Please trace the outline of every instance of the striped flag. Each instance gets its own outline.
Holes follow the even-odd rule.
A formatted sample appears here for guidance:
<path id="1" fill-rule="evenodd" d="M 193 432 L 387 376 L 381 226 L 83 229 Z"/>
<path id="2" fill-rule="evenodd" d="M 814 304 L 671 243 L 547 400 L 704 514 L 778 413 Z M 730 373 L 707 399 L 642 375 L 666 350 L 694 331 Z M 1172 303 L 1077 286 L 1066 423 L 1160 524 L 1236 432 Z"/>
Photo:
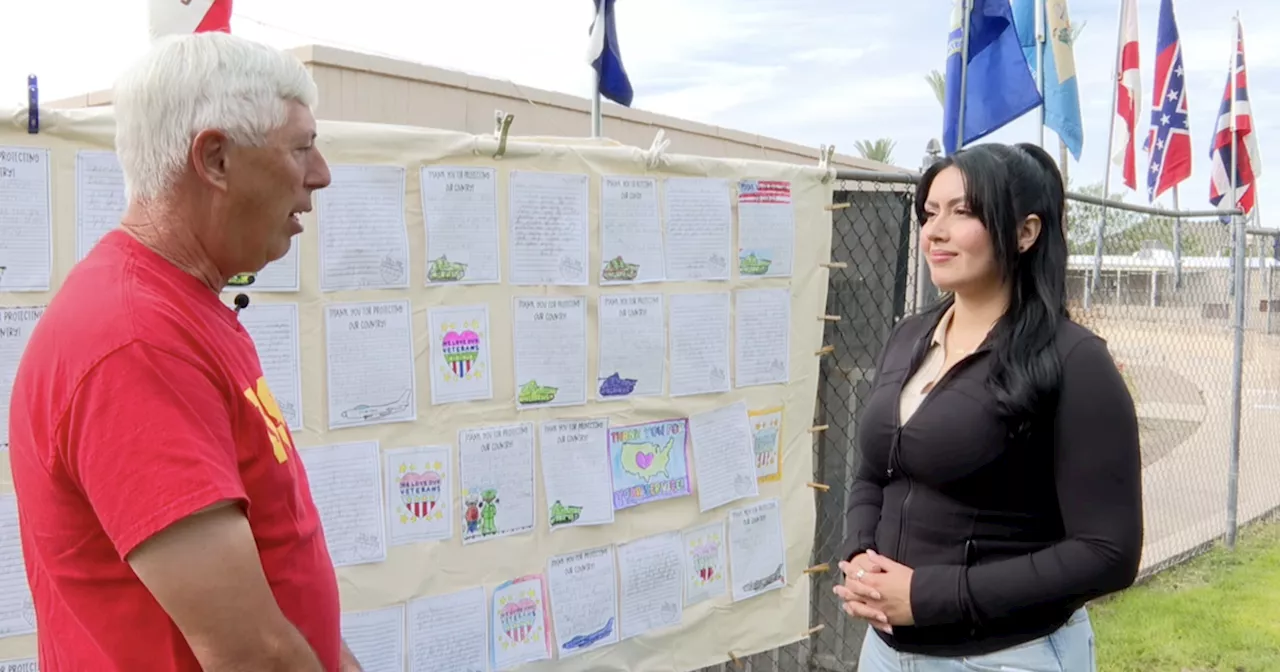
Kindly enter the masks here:
<path id="1" fill-rule="evenodd" d="M 596 11 L 595 19 L 590 27 L 588 61 L 596 72 L 600 95 L 618 104 L 629 107 L 632 103 L 634 92 L 620 54 L 615 19 L 615 0 L 594 0 Z"/>
<path id="2" fill-rule="evenodd" d="M 791 193 L 790 182 L 786 181 L 751 180 L 742 180 L 739 186 L 739 203 L 769 204 L 791 204 Z"/>
<path id="3" fill-rule="evenodd" d="M 1137 134 L 1136 123 L 1140 109 L 1141 91 L 1139 60 L 1138 0 L 1122 0 L 1117 63 L 1116 81 L 1117 93 L 1113 120 L 1114 134 L 1114 152 L 1112 160 L 1122 171 L 1123 183 L 1132 190 L 1137 190 L 1136 166 L 1137 148 L 1136 140 Z"/>
<path id="4" fill-rule="evenodd" d="M 1247 216 L 1256 204 L 1256 180 L 1261 174 L 1261 167 L 1248 94 L 1242 26 L 1238 21 L 1233 71 L 1229 76 L 1224 92 L 1210 154 L 1212 165 L 1210 202 L 1220 209 L 1231 209 L 1232 205 L 1226 197 L 1232 190 L 1233 160 L 1235 164 L 1236 204 Z M 1235 78 L 1235 102 L 1233 115 L 1231 96 L 1233 87 L 1231 77 Z"/>
<path id="5" fill-rule="evenodd" d="M 1185 90 L 1185 76 L 1179 34 L 1171 0 L 1161 0 L 1159 15 L 1151 116 L 1152 127 L 1144 147 L 1150 154 L 1148 181 L 1148 199 L 1152 201 L 1191 176 L 1192 163 L 1187 97 Z"/>
<path id="6" fill-rule="evenodd" d="M 205 32 L 230 32 L 230 21 L 232 10 L 232 0 L 149 0 L 149 12 L 150 34 L 152 40 L 169 35 Z"/>

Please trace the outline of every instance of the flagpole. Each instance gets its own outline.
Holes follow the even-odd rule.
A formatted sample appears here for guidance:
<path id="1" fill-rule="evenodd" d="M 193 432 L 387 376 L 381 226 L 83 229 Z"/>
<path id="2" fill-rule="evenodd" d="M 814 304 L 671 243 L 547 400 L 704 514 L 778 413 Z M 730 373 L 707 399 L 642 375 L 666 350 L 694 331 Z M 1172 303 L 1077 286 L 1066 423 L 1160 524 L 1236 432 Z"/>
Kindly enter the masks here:
<path id="1" fill-rule="evenodd" d="M 1246 225 L 1244 216 L 1231 214 L 1234 233 L 1235 263 L 1234 267 L 1235 307 L 1233 330 L 1232 401 L 1232 421 L 1230 435 L 1228 477 L 1226 545 L 1228 549 L 1235 549 L 1237 534 L 1242 392 L 1245 300 L 1245 247 Z M 1240 21 L 1238 11 L 1232 20 L 1233 32 L 1230 76 L 1229 132 L 1232 151 L 1230 193 L 1230 204 L 1233 211 L 1238 208 L 1236 180 L 1238 176 L 1239 146 L 1236 114 L 1238 73 L 1237 62 L 1240 45 Z"/>
<path id="2" fill-rule="evenodd" d="M 1115 124 L 1118 101 L 1118 89 L 1123 79 L 1122 64 L 1122 52 L 1124 44 L 1125 30 L 1124 14 L 1125 4 L 1122 0 L 1119 10 L 1115 64 L 1113 68 L 1114 79 L 1112 88 L 1111 119 L 1108 138 L 1105 173 L 1102 199 L 1108 201 L 1110 193 L 1111 175 L 1114 159 Z M 1105 240 L 1105 229 L 1110 208 L 1104 205 L 1096 232 L 1092 276 L 1086 284 L 1084 295 L 1084 307 L 1086 311 L 1090 309 L 1092 294 L 1096 290 L 1101 272 L 1103 251 Z M 1135 113 L 1135 133 L 1137 118 Z M 1136 142 L 1136 138 L 1130 141 Z"/>
<path id="3" fill-rule="evenodd" d="M 1035 39 L 1036 59 L 1037 87 L 1042 99 L 1041 104 L 1038 109 L 1039 124 L 1038 137 L 1038 144 L 1043 150 L 1045 141 L 1045 120 L 1044 87 L 1045 78 L 1044 71 L 1045 30 L 1046 26 L 1045 0 L 1036 0 L 1035 9 Z"/>
<path id="4" fill-rule="evenodd" d="M 600 88 L 601 73 L 593 68 L 591 107 L 591 138 L 602 138 L 602 98 Z M 599 0 L 593 30 L 606 30 L 604 23 L 606 0 Z"/>
<path id="5" fill-rule="evenodd" d="M 964 143 L 965 112 L 967 104 L 967 87 L 969 44 L 972 13 L 972 0 L 961 0 L 962 6 L 962 33 L 959 96 L 959 101 L 957 112 L 956 151 L 963 149 Z"/>

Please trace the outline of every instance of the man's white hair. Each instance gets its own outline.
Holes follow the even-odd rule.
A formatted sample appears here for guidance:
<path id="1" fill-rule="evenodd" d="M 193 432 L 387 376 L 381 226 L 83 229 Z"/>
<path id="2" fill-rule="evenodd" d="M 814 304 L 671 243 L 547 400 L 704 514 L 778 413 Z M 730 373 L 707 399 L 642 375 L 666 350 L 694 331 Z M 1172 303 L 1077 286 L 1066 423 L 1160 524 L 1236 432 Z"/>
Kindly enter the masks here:
<path id="1" fill-rule="evenodd" d="M 269 46 L 218 31 L 166 37 L 156 41 L 149 53 L 122 75 L 115 85 L 116 149 L 124 174 L 126 196 L 132 200 L 151 201 L 161 198 L 186 168 L 193 139 L 202 131 L 213 129 L 224 131 L 235 143 L 261 147 L 269 133 L 287 123 L 287 102 L 296 101 L 314 108 L 318 93 L 313 79 L 298 58 Z"/>

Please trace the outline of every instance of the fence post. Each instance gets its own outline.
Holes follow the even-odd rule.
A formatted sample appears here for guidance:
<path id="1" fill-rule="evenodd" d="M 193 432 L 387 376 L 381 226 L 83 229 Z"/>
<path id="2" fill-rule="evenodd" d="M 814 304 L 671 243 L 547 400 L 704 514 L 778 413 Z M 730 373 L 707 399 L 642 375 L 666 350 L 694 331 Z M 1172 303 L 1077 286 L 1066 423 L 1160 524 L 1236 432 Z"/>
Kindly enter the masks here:
<path id="1" fill-rule="evenodd" d="M 1232 319 L 1233 343 L 1231 382 L 1231 417 L 1226 510 L 1227 515 L 1225 541 L 1228 549 L 1234 549 L 1237 541 L 1239 474 L 1241 431 L 1243 354 L 1246 301 L 1246 242 L 1246 232 L 1245 217 L 1232 213 L 1231 220 L 1233 231 L 1233 262 L 1234 314 Z"/>

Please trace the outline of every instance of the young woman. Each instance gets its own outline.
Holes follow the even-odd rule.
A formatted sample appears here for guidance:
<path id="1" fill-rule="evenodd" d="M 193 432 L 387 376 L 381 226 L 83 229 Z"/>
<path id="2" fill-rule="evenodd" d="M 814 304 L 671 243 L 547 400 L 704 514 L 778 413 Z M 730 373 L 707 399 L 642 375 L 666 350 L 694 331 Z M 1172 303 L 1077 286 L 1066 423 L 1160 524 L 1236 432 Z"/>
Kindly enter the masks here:
<path id="1" fill-rule="evenodd" d="M 1103 340 L 1070 320 L 1065 303 L 1066 242 L 1063 227 L 1066 201 L 1061 176 L 1050 156 L 1037 146 L 985 144 L 957 152 L 925 172 L 917 189 L 921 248 L 944 299 L 931 311 L 901 320 L 887 342 L 857 429 L 861 460 L 848 511 L 845 583 L 835 587 L 847 613 L 874 626 L 865 638 L 858 672 L 948 672 L 953 671 L 1094 672 L 1093 633 L 1084 606 L 1088 600 L 1129 587 L 1137 575 L 1142 544 L 1139 436 L 1134 404 Z"/>

